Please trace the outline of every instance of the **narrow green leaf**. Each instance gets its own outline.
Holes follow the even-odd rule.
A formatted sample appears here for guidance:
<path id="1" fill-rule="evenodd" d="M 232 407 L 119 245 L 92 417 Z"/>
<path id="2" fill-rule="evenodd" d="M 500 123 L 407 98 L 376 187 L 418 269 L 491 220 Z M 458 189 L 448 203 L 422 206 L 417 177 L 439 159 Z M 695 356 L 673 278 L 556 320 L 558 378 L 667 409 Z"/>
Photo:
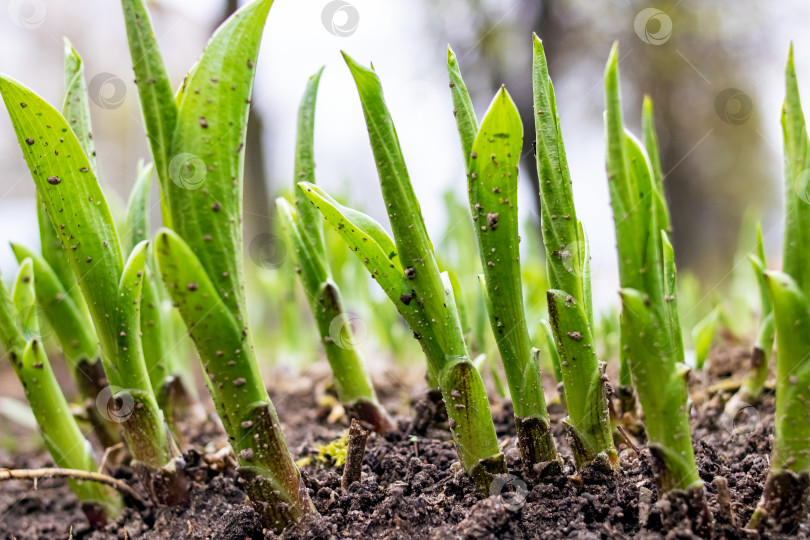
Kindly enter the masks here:
<path id="1" fill-rule="evenodd" d="M 810 335 L 807 330 L 810 326 L 810 304 L 798 283 L 790 276 L 781 272 L 765 271 L 765 277 L 773 305 L 778 353 L 776 357 L 776 402 L 774 444 L 771 461 L 770 475 L 789 470 L 798 473 L 810 473 L 810 455 L 806 452 L 810 438 L 810 424 L 806 420 L 810 415 L 810 361 Z"/>
<path id="2" fill-rule="evenodd" d="M 455 54 L 448 44 L 447 69 L 449 76 L 454 115 L 461 142 L 463 159 L 469 175 L 470 158 L 478 131 L 478 123 L 469 93 L 461 75 L 460 68 Z"/>
<path id="3" fill-rule="evenodd" d="M 50 266 L 44 259 L 21 245 L 12 243 L 12 249 L 18 262 L 22 264 L 24 260 L 31 259 L 35 279 L 35 287 L 36 299 L 57 337 L 63 352 L 70 360 L 75 368 L 82 360 L 94 360 L 98 353 L 98 339 L 93 329 L 93 323 L 85 313 L 74 302 Z"/>
<path id="4" fill-rule="evenodd" d="M 170 227 L 171 221 L 168 202 L 164 199 L 170 195 L 169 185 L 171 181 L 169 171 L 170 163 L 174 156 L 171 151 L 172 141 L 177 123 L 178 112 L 173 90 L 164 63 L 144 0 L 122 0 L 122 4 L 130 52 L 137 85 L 148 138 L 154 163 L 161 186 L 161 199 L 164 224 Z"/>
<path id="5" fill-rule="evenodd" d="M 665 339 L 666 330 L 656 318 L 655 312 L 648 307 L 643 294 L 631 289 L 622 289 L 622 322 L 627 344 L 629 364 L 636 383 L 636 390 L 643 408 L 650 448 L 655 460 L 659 486 L 663 493 L 676 489 L 686 490 L 702 483 L 696 467 L 689 428 L 687 380 L 689 370 L 684 364 L 672 362 L 672 353 Z"/>
<path id="6" fill-rule="evenodd" d="M 457 317 L 453 317 L 442 293 L 443 288 L 431 241 L 428 236 L 419 204 L 413 190 L 395 129 L 384 99 L 381 83 L 374 70 L 362 66 L 344 53 L 344 58 L 354 78 L 362 104 L 382 191 L 401 264 L 410 277 L 409 281 L 423 303 L 423 307 L 427 320 L 431 321 L 443 351 L 448 356 L 468 356 L 461 327 Z"/>
<path id="7" fill-rule="evenodd" d="M 150 206 L 150 198 L 151 180 L 153 172 L 153 164 L 145 164 L 140 160 L 136 177 L 136 183 L 130 196 L 127 214 L 127 225 L 124 239 L 126 251 L 131 251 L 135 245 L 149 238 Z"/>
<path id="8" fill-rule="evenodd" d="M 98 174 L 95 156 L 95 144 L 92 137 L 92 132 L 89 103 L 86 84 L 84 76 L 84 66 L 81 58 L 68 40 L 64 37 L 65 99 L 62 114 L 75 134 L 88 160 L 93 171 Z"/>
<path id="9" fill-rule="evenodd" d="M 604 363 L 598 362 L 592 336 L 586 315 L 575 298 L 565 292 L 552 289 L 548 291 L 549 320 L 557 345 L 563 383 L 566 389 L 566 405 L 568 413 L 566 420 L 572 440 L 572 448 L 578 468 L 590 464 L 599 459 L 611 468 L 618 468 L 618 456 L 614 447 L 607 408 L 607 396 L 605 392 Z"/>
<path id="10" fill-rule="evenodd" d="M 703 370 L 715 333 L 719 316 L 719 308 L 715 308 L 694 327 L 692 331 L 692 337 L 695 349 L 696 360 L 695 363 L 697 371 Z"/>
<path id="11" fill-rule="evenodd" d="M 566 291 L 582 303 L 591 303 L 586 293 L 590 288 L 590 277 L 586 270 L 588 262 L 586 241 L 578 223 L 572 195 L 571 181 L 556 104 L 555 94 L 549 74 L 542 41 L 534 34 L 533 39 L 533 82 L 536 146 L 536 159 L 542 205 L 541 217 L 550 288 Z"/>
<path id="12" fill-rule="evenodd" d="M 364 214 L 341 205 L 322 190 L 316 186 L 300 182 L 299 187 L 332 228 L 336 231 L 365 266 L 406 321 L 425 352 L 428 362 L 429 376 L 434 377 L 438 373 L 444 360 L 444 354 L 441 344 L 435 336 L 433 327 L 427 319 L 411 280 L 406 279 L 393 241 L 380 224 Z"/>
<path id="13" fill-rule="evenodd" d="M 810 259 L 807 254 L 810 243 L 810 185 L 810 142 L 801 103 L 797 79 L 793 59 L 793 51 L 791 46 L 786 69 L 786 95 L 783 107 L 782 118 L 785 157 L 784 161 L 785 187 L 785 230 L 783 244 L 783 271 L 792 277 L 806 295 L 810 294 Z"/>
<path id="14" fill-rule="evenodd" d="M 557 348 L 553 332 L 548 320 L 542 319 L 540 323 L 543 329 L 546 344 L 554 371 L 555 376 L 555 380 L 559 383 L 563 382 L 560 357 Z"/>
<path id="15" fill-rule="evenodd" d="M 77 306 L 81 306 L 83 311 L 88 312 L 82 293 L 72 269 L 69 264 L 67 255 L 63 249 L 60 237 L 49 217 L 41 196 L 38 191 L 36 195 L 37 216 L 42 256 L 50 266 Z"/>
<path id="16" fill-rule="evenodd" d="M 310 77 L 299 106 L 294 171 L 294 183 L 305 181 L 315 185 L 314 138 L 314 129 L 315 107 L 320 78 L 324 68 L 322 67 L 319 71 Z M 301 234 L 313 255 L 323 263 L 324 268 L 328 272 L 328 263 L 323 235 L 322 222 L 318 212 L 309 201 L 302 190 L 294 189 L 294 199 L 295 209 L 301 228 Z"/>

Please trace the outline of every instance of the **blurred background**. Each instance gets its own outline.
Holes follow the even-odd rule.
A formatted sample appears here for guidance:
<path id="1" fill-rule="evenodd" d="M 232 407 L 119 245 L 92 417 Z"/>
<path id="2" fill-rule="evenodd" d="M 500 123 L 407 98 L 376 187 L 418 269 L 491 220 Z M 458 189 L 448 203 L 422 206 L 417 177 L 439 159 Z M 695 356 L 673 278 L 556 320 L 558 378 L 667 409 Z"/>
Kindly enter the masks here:
<path id="1" fill-rule="evenodd" d="M 455 50 L 480 119 L 500 84 L 506 84 L 524 117 L 525 147 L 520 177 L 528 308 L 534 323 L 545 309 L 535 166 L 532 153 L 531 32 L 536 32 L 544 41 L 564 133 L 578 211 L 591 241 L 594 300 L 598 310 L 615 313 L 618 283 L 613 226 L 604 167 L 603 69 L 612 42 L 619 41 L 625 117 L 630 128 L 638 133 L 642 96 L 649 93 L 654 101 L 667 196 L 672 209 L 675 247 L 682 278 L 693 288 L 689 316 L 709 312 L 717 298 L 733 288 L 733 270 L 744 263 L 755 220 L 761 219 L 771 267 L 778 267 L 781 224 L 781 144 L 780 110 L 784 89 L 783 71 L 790 41 L 794 42 L 800 85 L 810 89 L 810 3 L 800 0 L 761 3 L 755 0 L 682 0 L 597 2 L 585 0 L 385 0 L 278 0 L 271 11 L 258 64 L 247 150 L 245 244 L 252 289 L 258 297 L 251 307 L 255 323 L 266 330 L 267 356 L 286 364 L 317 353 L 317 338 L 311 333 L 312 348 L 278 347 L 313 329 L 273 220 L 273 198 L 291 191 L 297 105 L 308 76 L 325 64 L 318 102 L 315 141 L 318 183 L 387 225 L 359 99 L 339 52 L 343 49 L 363 63 L 373 62 L 382 82 L 418 198 L 437 251 L 448 267 L 461 267 L 472 277 L 478 264 L 466 200 L 466 183 L 445 69 L 447 43 Z M 62 105 L 62 36 L 68 37 L 85 61 L 100 176 L 110 196 L 123 208 L 134 183 L 137 159 L 149 158 L 119 2 L 104 0 L 3 0 L 0 15 L 0 70 L 33 88 L 58 108 Z M 149 7 L 170 75 L 178 86 L 213 30 L 239 4 L 234 0 L 152 0 Z M 0 270 L 8 281 L 17 271 L 8 241 L 38 245 L 33 185 L 6 113 L 0 111 Z M 329 237 L 337 278 L 362 320 L 366 320 L 381 347 L 403 356 L 419 352 L 394 312 L 342 243 Z M 153 216 L 159 221 L 157 194 L 153 193 Z"/>

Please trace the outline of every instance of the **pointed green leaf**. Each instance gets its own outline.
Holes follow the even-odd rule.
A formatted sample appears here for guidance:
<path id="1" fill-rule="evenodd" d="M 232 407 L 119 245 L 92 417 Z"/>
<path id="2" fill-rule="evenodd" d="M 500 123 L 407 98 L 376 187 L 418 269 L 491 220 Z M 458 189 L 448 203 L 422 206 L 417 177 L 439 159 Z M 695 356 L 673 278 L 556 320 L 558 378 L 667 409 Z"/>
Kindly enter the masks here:
<path id="1" fill-rule="evenodd" d="M 708 355 L 715 333 L 718 320 L 719 308 L 715 308 L 694 327 L 692 331 L 692 338 L 694 343 L 696 359 L 695 366 L 698 371 L 702 370 Z"/>
<path id="2" fill-rule="evenodd" d="M 95 157 L 95 144 L 92 138 L 92 131 L 89 104 L 86 83 L 84 77 L 84 66 L 82 60 L 66 37 L 64 41 L 65 57 L 64 65 L 65 71 L 65 100 L 62 110 L 62 114 L 75 134 L 87 157 L 93 171 L 98 172 Z"/>
<path id="3" fill-rule="evenodd" d="M 246 319 L 242 248 L 242 186 L 248 114 L 258 52 L 264 25 L 272 0 L 257 0 L 238 10 L 219 27 L 208 44 L 200 60 L 187 77 L 179 97 L 179 114 L 173 140 L 169 173 L 172 180 L 164 183 L 171 216 L 171 226 L 190 246 L 215 285 L 220 296 L 236 318 Z M 192 182 L 188 177 L 189 167 L 194 167 Z"/>
<path id="4" fill-rule="evenodd" d="M 323 66 L 318 72 L 309 78 L 304 94 L 299 105 L 294 174 L 294 183 L 305 181 L 315 185 L 314 138 L 314 123 L 316 99 L 321 75 L 324 70 Z M 302 190 L 294 189 L 294 199 L 295 209 L 300 227 L 301 236 L 315 257 L 321 261 L 328 273 L 328 265 L 322 227 L 322 221 L 317 211 L 309 201 Z"/>
<path id="5" fill-rule="evenodd" d="M 0 90 L 11 118 L 21 148 L 51 221 L 57 227 L 62 245 L 74 274 L 81 277 L 79 284 L 86 298 L 91 299 L 88 305 L 104 349 L 109 353 L 114 348 L 110 337 L 116 333 L 112 315 L 118 307 L 117 287 L 123 264 L 118 238 L 110 211 L 86 156 L 75 135 L 61 115 L 32 91 L 6 77 L 0 77 Z"/>
<path id="6" fill-rule="evenodd" d="M 130 52 L 147 133 L 153 159 L 159 180 L 164 222 L 167 226 L 171 224 L 168 203 L 165 199 L 170 193 L 169 185 L 171 181 L 169 173 L 170 162 L 174 156 L 171 151 L 173 137 L 177 123 L 178 113 L 173 91 L 144 0 L 122 0 L 122 4 Z"/>
<path id="7" fill-rule="evenodd" d="M 127 226 L 123 240 L 126 251 L 131 251 L 135 245 L 149 238 L 150 209 L 150 198 L 151 180 L 153 172 L 153 164 L 144 164 L 141 160 L 138 164 L 136 183 L 130 196 L 127 214 Z"/>
<path id="8" fill-rule="evenodd" d="M 810 304 L 801 288 L 793 278 L 781 272 L 767 271 L 765 277 L 773 305 L 777 344 L 776 367 L 776 404 L 774 446 L 771 462 L 771 475 L 788 469 L 800 474 L 810 472 L 810 455 L 807 450 L 810 439 L 810 423 L 805 420 L 810 417 L 810 335 Z"/>
<path id="9" fill-rule="evenodd" d="M 461 142 L 463 159 L 468 173 L 472 147 L 478 132 L 478 123 L 469 93 L 461 75 L 460 68 L 455 54 L 448 44 L 447 69 L 449 76 L 454 115 Z"/>

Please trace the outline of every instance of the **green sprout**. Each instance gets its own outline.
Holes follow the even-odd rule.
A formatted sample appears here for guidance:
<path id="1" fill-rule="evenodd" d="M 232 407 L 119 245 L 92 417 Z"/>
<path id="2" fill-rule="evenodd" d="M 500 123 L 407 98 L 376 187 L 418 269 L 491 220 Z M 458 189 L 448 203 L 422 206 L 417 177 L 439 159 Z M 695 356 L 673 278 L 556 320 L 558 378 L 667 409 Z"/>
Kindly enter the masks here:
<path id="1" fill-rule="evenodd" d="M 555 338 L 568 415 L 565 421 L 572 444 L 575 460 L 578 468 L 593 464 L 608 469 L 618 469 L 618 458 L 613 442 L 606 390 L 605 363 L 598 360 L 594 344 L 589 252 L 587 240 L 581 223 L 577 220 L 573 198 L 570 177 L 554 92 L 541 39 L 533 35 L 533 80 L 536 140 L 536 157 L 542 207 L 541 218 L 549 282 L 548 301 L 549 319 Z"/>
<path id="2" fill-rule="evenodd" d="M 605 79 L 607 102 L 606 124 L 607 136 L 607 173 L 617 237 L 622 306 L 621 325 L 621 342 L 644 415 L 644 423 L 661 496 L 676 495 L 687 491 L 696 494 L 701 506 L 702 524 L 710 522 L 701 479 L 698 473 L 690 437 L 687 380 L 689 369 L 684 363 L 684 350 L 677 310 L 674 254 L 669 239 L 669 216 L 664 197 L 662 179 L 652 118 L 652 103 L 645 98 L 643 110 L 645 147 L 624 128 L 621 108 L 618 65 L 618 46 L 614 45 L 607 64 Z"/>
<path id="3" fill-rule="evenodd" d="M 91 472 L 96 472 L 98 468 L 91 446 L 82 433 L 54 374 L 40 338 L 38 314 L 35 289 L 35 266 L 31 259 L 23 259 L 12 296 L 0 280 L 0 340 L 22 385 L 47 447 L 55 463 L 59 467 Z M 101 526 L 121 512 L 124 504 L 120 496 L 113 488 L 93 482 L 80 482 L 70 479 L 68 483 L 80 502 L 91 524 Z"/>
<path id="4" fill-rule="evenodd" d="M 124 260 L 118 233 L 105 198 L 89 160 L 77 137 L 64 117 L 35 93 L 4 75 L 0 80 L 0 92 L 8 110 L 23 154 L 53 227 L 58 232 L 63 249 L 83 295 L 100 342 L 101 356 L 111 391 L 109 404 L 132 404 L 131 410 L 119 417 L 127 445 L 135 461 L 135 467 L 153 499 L 160 504 L 186 504 L 187 487 L 180 453 L 166 429 L 164 418 L 153 393 L 143 356 L 140 337 L 140 297 L 147 244 L 142 243 L 134 248 L 128 259 Z"/>
<path id="5" fill-rule="evenodd" d="M 362 66 L 344 53 L 344 57 L 355 80 L 363 109 L 383 195 L 394 237 L 390 238 L 381 225 L 366 215 L 341 205 L 318 187 L 306 182 L 298 183 L 306 196 L 361 260 L 406 321 L 421 345 L 427 359 L 428 385 L 440 388 L 447 409 L 451 431 L 462 466 L 475 480 L 480 490 L 487 491 L 494 475 L 506 472 L 504 457 L 499 449 L 485 389 L 480 374 L 471 361 L 464 338 L 450 276 L 440 271 L 410 180 L 393 123 L 385 102 L 380 81 L 373 70 Z"/>
<path id="6" fill-rule="evenodd" d="M 795 530 L 806 518 L 806 498 L 810 482 L 810 424 L 807 420 L 810 416 L 810 337 L 806 329 L 810 326 L 810 267 L 807 254 L 810 247 L 810 207 L 806 199 L 807 173 L 810 168 L 810 142 L 800 99 L 791 46 L 786 69 L 786 96 L 783 107 L 782 118 L 785 154 L 786 212 L 783 252 L 783 273 L 770 271 L 763 272 L 772 305 L 778 353 L 776 357 L 776 403 L 774 417 L 774 440 L 769 472 L 762 498 L 749 523 L 749 528 L 755 527 L 769 518 L 774 519 L 786 532 Z"/>
<path id="7" fill-rule="evenodd" d="M 86 404 L 86 413 L 101 444 L 106 447 L 111 446 L 120 441 L 117 425 L 104 417 L 95 405 L 96 398 L 107 385 L 105 372 L 100 357 L 98 339 L 83 296 L 58 236 L 44 206 L 41 196 L 37 193 L 37 208 L 42 256 L 38 255 L 21 245 L 12 243 L 12 248 L 18 263 L 27 258 L 32 259 L 37 277 L 35 291 L 42 314 L 52 328 L 72 371 L 80 395 Z M 90 118 L 83 63 L 80 56 L 65 39 L 65 101 L 61 113 L 72 127 L 88 158 L 91 168 L 96 169 L 93 142 L 90 133 Z"/>
<path id="8" fill-rule="evenodd" d="M 277 415 L 264 386 L 253 347 L 247 314 L 242 243 L 242 192 L 244 152 L 249 104 L 261 36 L 272 0 L 257 0 L 240 9 L 218 28 L 175 99 L 143 0 L 122 0 L 127 32 L 145 123 L 160 186 L 164 225 L 171 228 L 159 231 L 155 243 L 160 274 L 185 323 L 199 353 L 206 375 L 206 382 L 237 457 L 239 473 L 250 500 L 264 525 L 277 531 L 315 511 L 281 432 Z"/>
<path id="9" fill-rule="evenodd" d="M 393 427 L 390 419 L 378 400 L 361 355 L 351 335 L 347 337 L 342 334 L 353 331 L 351 321 L 345 310 L 339 288 L 331 277 L 324 243 L 321 218 L 301 189 L 295 189 L 295 209 L 283 198 L 276 199 L 276 206 L 287 244 L 292 254 L 299 279 L 307 295 L 312 312 L 316 320 L 326 355 L 334 374 L 338 397 L 349 414 L 373 426 L 376 431 L 383 433 Z M 313 146 L 315 104 L 322 68 L 309 79 L 298 113 L 298 132 L 294 176 L 297 181 L 315 182 Z"/>
<path id="10" fill-rule="evenodd" d="M 559 460 L 551 432 L 539 363 L 539 356 L 532 351 L 524 308 L 520 261 L 517 207 L 518 168 L 523 140 L 523 128 L 517 108 L 504 87 L 495 96 L 479 128 L 475 114 L 454 53 L 448 46 L 447 65 L 456 120 L 468 177 L 469 202 L 483 270 L 480 280 L 491 327 L 502 359 L 513 404 L 519 446 L 523 462 L 530 470 L 537 464 Z"/>

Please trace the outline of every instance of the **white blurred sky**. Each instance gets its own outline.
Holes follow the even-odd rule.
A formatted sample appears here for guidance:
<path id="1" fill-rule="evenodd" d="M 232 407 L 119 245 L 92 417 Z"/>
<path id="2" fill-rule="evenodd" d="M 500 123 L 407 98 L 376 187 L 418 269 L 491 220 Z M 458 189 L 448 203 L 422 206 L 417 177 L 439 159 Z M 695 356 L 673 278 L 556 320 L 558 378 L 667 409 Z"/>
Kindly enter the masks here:
<path id="1" fill-rule="evenodd" d="M 277 0 L 270 13 L 259 60 L 253 104 L 265 114 L 267 126 L 265 154 L 271 183 L 291 183 L 297 105 L 308 76 L 325 64 L 317 108 L 315 146 L 318 180 L 328 190 L 339 192 L 348 183 L 352 197 L 382 222 L 386 222 L 362 113 L 352 80 L 338 51 L 345 50 L 364 64 L 372 60 L 381 79 L 414 185 L 435 244 L 447 225 L 442 209 L 441 194 L 450 187 L 464 201 L 466 185 L 444 67 L 446 52 L 429 34 L 427 0 L 350 0 L 360 17 L 356 32 L 344 38 L 333 35 L 322 25 L 321 14 L 328 0 Z M 91 107 L 102 176 L 124 199 L 133 182 L 135 159 L 148 156 L 130 64 L 120 2 L 107 0 L 0 0 L 0 70 L 29 85 L 58 107 L 62 93 L 62 35 L 68 36 L 85 59 L 88 80 L 101 73 L 111 73 L 127 81 L 127 92 L 121 108 Z M 605 176 L 601 111 L 603 107 L 602 70 L 598 67 L 555 82 L 579 216 L 588 231 L 592 246 L 595 301 L 598 306 L 614 301 L 617 284 L 613 230 Z M 772 2 L 768 24 L 775 27 L 765 53 L 744 66 L 760 82 L 744 90 L 752 94 L 766 121 L 762 135 L 772 149 L 773 171 L 780 171 L 781 140 L 779 114 L 783 90 L 782 70 L 789 40 L 795 41 L 799 75 L 806 101 L 810 105 L 810 41 L 807 10 L 802 1 Z M 7 277 L 15 267 L 8 244 L 9 239 L 37 245 L 33 184 L 21 156 L 6 112 L 0 113 L 0 268 Z M 177 84 L 199 54 L 223 7 L 220 0 L 163 0 L 154 9 L 155 28 L 172 78 Z M 527 184 L 522 181 L 521 206 L 524 212 L 533 206 Z M 113 135 L 124 138 L 126 154 L 104 140 Z M 24 29 L 19 16 L 22 5 L 34 28 Z M 489 103 L 475 103 L 480 118 Z M 627 27 L 632 30 L 634 11 L 628 11 Z M 504 11 L 509 11 L 516 0 L 504 1 Z M 602 44 L 605 58 L 611 44 Z M 524 72 L 530 77 L 528 61 Z M 523 42 L 530 47 L 529 35 Z"/>

